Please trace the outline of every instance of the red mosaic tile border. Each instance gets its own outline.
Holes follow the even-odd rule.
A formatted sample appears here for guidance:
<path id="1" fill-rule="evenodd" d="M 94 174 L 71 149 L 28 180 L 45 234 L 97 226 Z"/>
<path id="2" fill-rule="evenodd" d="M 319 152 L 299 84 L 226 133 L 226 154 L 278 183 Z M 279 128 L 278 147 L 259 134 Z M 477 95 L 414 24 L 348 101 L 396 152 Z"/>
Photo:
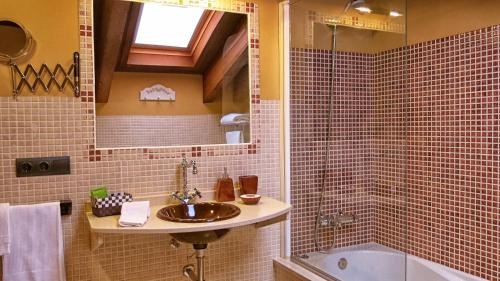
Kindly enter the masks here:
<path id="1" fill-rule="evenodd" d="M 249 19 L 250 42 L 249 47 L 249 57 L 252 74 L 250 81 L 251 89 L 250 88 L 251 99 L 252 131 L 251 141 L 252 145 L 233 145 L 228 148 L 218 145 L 198 147 L 172 148 L 165 147 L 157 149 L 155 154 L 172 153 L 180 149 L 187 154 L 191 153 L 190 149 L 197 149 L 196 157 L 207 156 L 227 155 L 229 150 L 236 150 L 233 154 L 257 154 L 261 137 L 261 133 L 258 115 L 260 114 L 259 108 L 261 103 L 260 88 L 259 84 L 260 78 L 259 72 L 260 60 L 259 50 L 260 48 L 259 40 L 258 17 L 258 9 L 256 3 L 246 2 L 242 2 L 241 8 L 239 1 L 235 1 L 228 6 L 236 12 L 242 12 L 241 9 L 248 15 Z M 85 10 L 80 10 L 80 23 L 79 27 L 81 40 L 81 58 L 83 62 L 91 62 L 82 64 L 81 71 L 87 74 L 87 78 L 82 80 L 82 85 L 81 102 L 89 104 L 87 111 L 88 117 L 91 122 L 95 123 L 94 106 L 94 94 L 93 79 L 89 79 L 88 77 L 93 77 L 93 57 L 89 56 L 92 52 L 93 45 L 91 20 L 87 19 L 90 14 Z M 88 161 L 102 161 L 113 160 L 113 154 L 106 158 L 100 157 L 94 157 L 100 149 L 93 149 L 88 151 Z M 218 5 L 224 6 L 224 2 L 216 5 L 209 3 L 205 6 L 211 9 L 221 9 Z M 138 149 L 120 149 L 122 152 L 131 154 Z M 150 155 L 142 153 L 143 159 L 151 159 Z M 192 5 L 203 6 L 203 3 L 189 3 Z M 86 5 L 82 2 L 81 6 L 85 9 Z"/>

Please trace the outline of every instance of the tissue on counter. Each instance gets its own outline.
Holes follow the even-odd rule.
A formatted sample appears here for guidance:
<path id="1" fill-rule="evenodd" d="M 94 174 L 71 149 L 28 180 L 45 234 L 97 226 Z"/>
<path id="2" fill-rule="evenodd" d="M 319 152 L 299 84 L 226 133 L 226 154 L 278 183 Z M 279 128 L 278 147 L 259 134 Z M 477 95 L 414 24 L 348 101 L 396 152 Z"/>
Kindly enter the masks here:
<path id="1" fill-rule="evenodd" d="M 121 211 L 121 215 L 119 221 L 119 225 L 123 227 L 140 227 L 144 225 L 147 221 L 150 215 L 151 210 L 150 209 L 150 201 L 137 201 L 135 202 L 127 202 L 123 203 Z"/>

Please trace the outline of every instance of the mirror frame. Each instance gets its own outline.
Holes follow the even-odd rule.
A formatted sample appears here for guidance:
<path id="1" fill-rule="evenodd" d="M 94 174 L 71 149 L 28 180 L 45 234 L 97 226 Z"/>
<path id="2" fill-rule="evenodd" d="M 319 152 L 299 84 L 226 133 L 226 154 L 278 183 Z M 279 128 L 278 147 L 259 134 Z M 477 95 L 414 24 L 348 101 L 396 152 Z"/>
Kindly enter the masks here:
<path id="1" fill-rule="evenodd" d="M 14 64 L 15 63 L 22 61 L 26 59 L 32 55 L 36 45 L 36 42 L 29 31 L 25 26 L 14 20 L 5 18 L 0 18 L 0 21 L 7 21 L 12 22 L 19 26 L 24 32 L 26 41 L 26 43 L 23 48 L 18 51 L 13 57 L 0 53 L 0 63 Z"/>
<path id="2" fill-rule="evenodd" d="M 178 6 L 199 7 L 207 9 L 229 12 L 246 14 L 248 21 L 249 62 L 250 112 L 250 143 L 236 144 L 221 144 L 151 147 L 97 148 L 96 143 L 95 85 L 94 59 L 93 16 L 93 0 L 80 0 L 79 20 L 80 34 L 81 74 L 81 101 L 83 105 L 83 119 L 91 127 L 90 138 L 94 141 L 88 147 L 88 161 L 104 161 L 118 158 L 122 155 L 136 159 L 158 159 L 174 157 L 179 157 L 183 154 L 192 157 L 252 154 L 259 153 L 262 133 L 259 115 L 261 111 L 260 86 L 259 23 L 259 16 L 258 7 L 255 3 L 237 0 L 203 1 L 167 0 L 137 0 L 137 2 L 160 2 L 165 4 Z"/>

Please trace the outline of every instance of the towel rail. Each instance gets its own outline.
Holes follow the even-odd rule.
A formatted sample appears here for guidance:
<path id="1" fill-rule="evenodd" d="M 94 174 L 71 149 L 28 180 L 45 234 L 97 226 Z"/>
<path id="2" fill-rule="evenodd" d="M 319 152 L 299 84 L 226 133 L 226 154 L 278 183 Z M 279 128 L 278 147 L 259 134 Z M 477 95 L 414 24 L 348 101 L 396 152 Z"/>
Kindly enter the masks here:
<path id="1" fill-rule="evenodd" d="M 58 88 L 60 92 L 64 92 L 64 88 L 68 87 L 72 89 L 75 97 L 80 97 L 80 88 L 81 84 L 80 73 L 80 54 L 76 51 L 73 55 L 73 64 L 71 64 L 69 68 L 65 69 L 61 64 L 57 64 L 53 70 L 49 68 L 47 64 L 42 64 L 38 70 L 31 64 L 27 65 L 24 71 L 15 63 L 10 64 L 12 80 L 13 94 L 14 98 L 20 95 L 25 85 L 33 94 L 40 85 L 45 92 L 49 93 L 50 89 L 54 85 Z M 16 81 L 18 77 L 20 81 Z"/>
<path id="2" fill-rule="evenodd" d="M 60 200 L 60 212 L 61 216 L 67 216 L 72 214 L 72 200 L 66 199 L 64 200 Z"/>
<path id="3" fill-rule="evenodd" d="M 72 200 L 61 200 L 60 202 L 60 206 L 61 216 L 65 216 L 73 214 L 72 213 Z"/>

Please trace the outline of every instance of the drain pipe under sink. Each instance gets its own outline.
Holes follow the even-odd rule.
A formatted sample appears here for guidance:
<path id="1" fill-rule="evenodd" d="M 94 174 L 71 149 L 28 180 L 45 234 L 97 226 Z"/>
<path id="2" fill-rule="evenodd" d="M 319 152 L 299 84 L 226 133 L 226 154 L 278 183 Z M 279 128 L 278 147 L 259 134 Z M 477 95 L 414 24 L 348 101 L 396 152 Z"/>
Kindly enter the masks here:
<path id="1" fill-rule="evenodd" d="M 189 264 L 185 266 L 184 265 L 183 272 L 184 276 L 188 277 L 191 281 L 205 281 L 204 276 L 204 257 L 205 259 L 204 251 L 207 247 L 207 244 L 193 244 L 193 248 L 194 248 L 196 253 L 197 267 L 197 273 L 195 273 L 195 269 L 193 264 Z"/>

